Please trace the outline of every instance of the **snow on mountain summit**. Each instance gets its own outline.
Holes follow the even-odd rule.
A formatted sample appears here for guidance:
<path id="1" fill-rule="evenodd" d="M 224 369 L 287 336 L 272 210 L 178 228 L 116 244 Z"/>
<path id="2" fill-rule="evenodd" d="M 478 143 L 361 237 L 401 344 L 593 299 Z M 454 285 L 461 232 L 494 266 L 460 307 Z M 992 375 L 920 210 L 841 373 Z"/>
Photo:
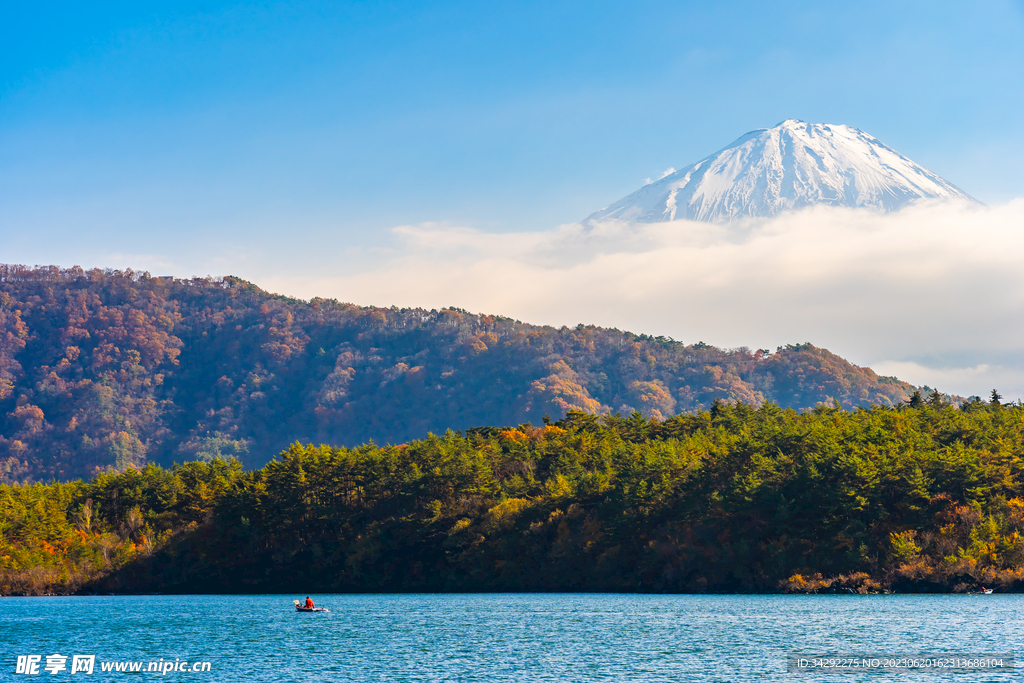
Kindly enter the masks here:
<path id="1" fill-rule="evenodd" d="M 789 118 L 771 129 L 759 129 L 746 134 L 725 148 L 700 161 L 668 175 L 588 217 L 584 222 L 615 219 L 637 222 L 658 222 L 685 219 L 720 223 L 742 217 L 769 217 L 785 211 L 819 204 L 893 211 L 920 199 L 952 199 L 975 202 L 968 194 L 862 131 L 843 125 L 811 124 Z"/>

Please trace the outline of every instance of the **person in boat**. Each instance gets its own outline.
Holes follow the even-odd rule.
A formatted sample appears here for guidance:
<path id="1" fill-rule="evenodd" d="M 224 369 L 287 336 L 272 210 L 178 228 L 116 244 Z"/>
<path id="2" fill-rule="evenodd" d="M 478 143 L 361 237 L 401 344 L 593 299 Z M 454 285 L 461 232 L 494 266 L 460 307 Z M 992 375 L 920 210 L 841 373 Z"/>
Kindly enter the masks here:
<path id="1" fill-rule="evenodd" d="M 309 609 L 313 609 L 315 607 L 313 602 L 310 597 L 307 596 L 305 600 L 305 608 Z"/>

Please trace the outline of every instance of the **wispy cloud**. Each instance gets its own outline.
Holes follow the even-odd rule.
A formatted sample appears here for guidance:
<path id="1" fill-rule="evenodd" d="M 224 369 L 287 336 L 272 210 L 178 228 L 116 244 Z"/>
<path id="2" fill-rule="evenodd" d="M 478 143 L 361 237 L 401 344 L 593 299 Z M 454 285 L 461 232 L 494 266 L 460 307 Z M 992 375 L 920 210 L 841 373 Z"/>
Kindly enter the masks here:
<path id="1" fill-rule="evenodd" d="M 657 180 L 662 179 L 676 172 L 676 170 L 674 167 L 670 167 L 663 171 Z M 647 185 L 651 184 L 656 181 L 649 177 L 645 179 L 644 184 Z"/>
<path id="2" fill-rule="evenodd" d="M 1024 396 L 1024 286 L 1024 199 L 996 207 L 924 204 L 886 215 L 856 210 L 819 207 L 775 218 L 725 226 L 683 221 L 637 225 L 614 222 L 588 227 L 573 223 L 548 232 L 493 233 L 427 224 L 395 228 L 396 247 L 389 257 L 355 275 L 263 278 L 263 286 L 299 296 L 329 296 L 364 304 L 436 307 L 450 304 L 555 325 L 587 322 L 727 346 L 773 347 L 784 343 L 810 341 L 886 373 L 961 394 L 985 393 L 995 385 L 1006 395 Z"/>
<path id="3" fill-rule="evenodd" d="M 911 383 L 936 387 L 963 387 L 962 395 L 976 395 L 987 398 L 991 388 L 999 388 L 1001 395 L 1015 387 L 1024 387 L 1024 366 L 1010 367 L 1003 365 L 980 364 L 972 367 L 931 367 L 912 361 L 883 361 L 872 365 L 873 369 L 880 374 L 899 377 Z M 1020 398 L 1019 393 L 1011 398 Z"/>

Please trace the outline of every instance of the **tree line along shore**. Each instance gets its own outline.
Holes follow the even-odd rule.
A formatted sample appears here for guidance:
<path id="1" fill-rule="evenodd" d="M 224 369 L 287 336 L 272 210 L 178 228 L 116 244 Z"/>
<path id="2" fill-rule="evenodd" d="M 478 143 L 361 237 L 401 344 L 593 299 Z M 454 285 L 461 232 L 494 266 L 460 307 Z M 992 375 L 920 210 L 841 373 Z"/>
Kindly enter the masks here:
<path id="1" fill-rule="evenodd" d="M 1024 589 L 1024 406 L 1002 404 L 994 391 L 991 401 L 974 400 L 958 407 L 918 394 L 899 406 L 853 409 L 822 406 L 802 412 L 774 405 L 715 402 L 710 409 L 660 420 L 639 413 L 597 416 L 578 411 L 538 426 L 482 427 L 383 446 L 370 443 L 350 448 L 296 443 L 261 468 L 245 470 L 237 460 L 219 459 L 101 473 L 88 481 L 0 485 L 0 594 L 194 592 L 607 591 L 650 592 L 970 592 L 983 585 L 1004 592 Z"/>

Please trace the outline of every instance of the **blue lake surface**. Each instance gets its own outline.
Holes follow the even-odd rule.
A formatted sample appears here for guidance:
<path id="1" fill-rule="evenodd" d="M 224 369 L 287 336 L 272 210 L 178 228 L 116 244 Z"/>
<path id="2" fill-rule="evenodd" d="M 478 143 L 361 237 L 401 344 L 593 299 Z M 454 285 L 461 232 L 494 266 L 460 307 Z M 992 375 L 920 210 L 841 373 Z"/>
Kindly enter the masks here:
<path id="1" fill-rule="evenodd" d="M 291 601 L 305 595 L 0 598 L 0 680 L 337 681 L 820 681 L 942 680 L 973 681 L 1024 680 L 1024 671 L 951 674 L 854 672 L 838 674 L 786 673 L 786 655 L 791 652 L 1022 653 L 1024 631 L 1018 619 L 1024 596 L 732 596 L 577 594 L 487 594 L 479 595 L 311 595 L 317 604 L 331 608 L 330 614 L 296 614 Z M 41 672 L 35 677 L 15 674 L 17 655 L 52 654 L 73 655 L 96 655 L 94 675 Z M 160 661 L 210 661 L 209 672 L 101 673 L 100 661 Z"/>

